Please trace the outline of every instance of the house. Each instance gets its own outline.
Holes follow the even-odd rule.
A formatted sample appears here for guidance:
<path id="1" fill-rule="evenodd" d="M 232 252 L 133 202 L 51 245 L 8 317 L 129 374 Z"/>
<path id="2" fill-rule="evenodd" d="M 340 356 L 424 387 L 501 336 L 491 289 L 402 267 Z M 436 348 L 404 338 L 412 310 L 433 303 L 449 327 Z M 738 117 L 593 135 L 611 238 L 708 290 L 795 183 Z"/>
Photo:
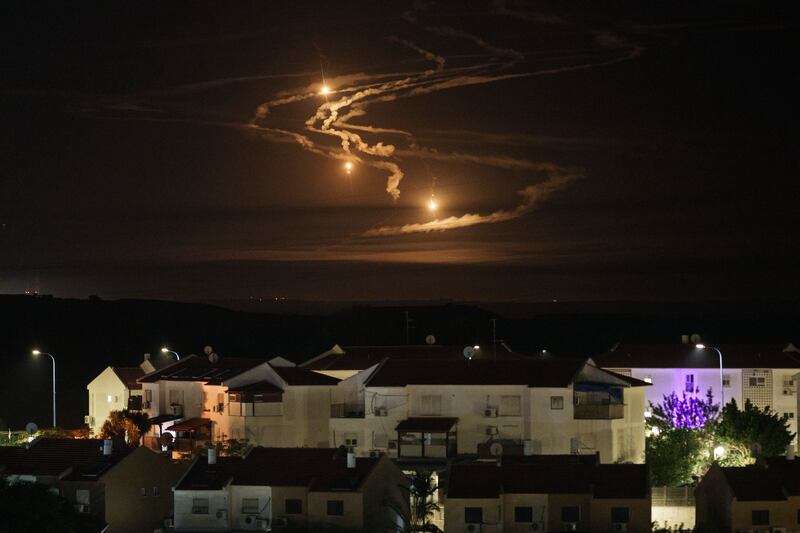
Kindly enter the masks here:
<path id="1" fill-rule="evenodd" d="M 152 429 L 145 437 L 144 443 L 155 449 L 166 447 L 178 452 L 188 452 L 211 441 L 242 439 L 256 445 L 327 447 L 331 389 L 337 385 L 337 379 L 277 361 L 251 358 L 216 357 L 209 359 L 192 355 L 139 379 L 143 392 L 143 409 L 151 419 Z"/>
<path id="2" fill-rule="evenodd" d="M 404 482 L 403 474 L 388 457 L 357 458 L 343 450 L 327 448 L 275 448 L 255 447 L 241 457 L 217 457 L 212 449 L 206 457 L 198 456 L 185 476 L 174 487 L 175 509 L 175 531 L 277 530 L 281 528 L 307 528 L 311 531 L 319 531 L 329 527 L 346 528 L 353 531 L 398 531 L 407 508 L 400 485 Z"/>
<path id="3" fill-rule="evenodd" d="M 384 451 L 396 459 L 414 461 L 444 461 L 455 456 L 477 454 L 479 447 L 495 439 L 527 447 L 536 454 L 599 453 L 603 462 L 629 461 L 642 462 L 644 458 L 644 382 L 598 368 L 589 360 L 468 360 L 423 360 L 385 359 L 372 370 L 362 372 L 340 382 L 331 405 L 331 444 L 352 447 L 358 456 Z"/>
<path id="4" fill-rule="evenodd" d="M 121 461 L 127 456 L 130 450 L 124 447 L 113 447 L 111 440 L 85 439 L 61 439 L 37 438 L 25 446 L 11 447 L 0 447 L 0 474 L 8 483 L 25 482 L 34 482 L 49 486 L 70 502 L 78 512 L 87 514 L 101 521 L 105 518 L 105 493 L 104 478 Z"/>
<path id="5" fill-rule="evenodd" d="M 301 364 L 302 368 L 315 371 L 339 379 L 346 379 L 373 368 L 385 359 L 426 361 L 433 360 L 447 360 L 456 361 L 465 359 L 464 346 L 422 345 L 365 346 L 348 346 L 342 347 L 337 344 L 327 351 Z M 504 360 L 525 360 L 526 356 L 513 352 L 506 344 L 501 344 L 494 350 L 471 346 L 471 358 L 475 360 L 499 359 Z"/>
<path id="6" fill-rule="evenodd" d="M 157 369 L 149 354 L 145 354 L 144 359 L 140 365 L 135 367 L 126 367 L 110 366 L 105 369 L 87 385 L 88 397 L 88 415 L 85 416 L 84 421 L 94 435 L 98 435 L 103 424 L 111 412 L 125 409 L 136 410 L 142 410 L 142 388 L 137 379 Z"/>
<path id="7" fill-rule="evenodd" d="M 720 378 L 718 353 L 709 349 L 698 349 L 685 335 L 682 343 L 668 344 L 619 344 L 612 349 L 593 358 L 602 367 L 649 382 L 652 386 L 647 389 L 646 400 L 655 404 L 661 403 L 664 396 L 675 392 L 678 396 L 696 391 L 703 396 L 710 388 L 716 400 L 720 399 Z M 763 408 L 768 406 L 779 415 L 787 415 L 792 433 L 798 432 L 797 417 L 798 409 L 797 382 L 794 377 L 800 370 L 800 350 L 792 344 L 725 344 L 718 347 L 723 355 L 723 366 L 722 385 L 726 403 L 734 398 L 740 407 L 748 400 L 754 405 Z"/>
<path id="8" fill-rule="evenodd" d="M 156 452 L 146 447 L 139 447 L 130 453 L 112 469 L 103 476 L 103 483 L 105 487 L 105 519 L 111 533 L 139 533 L 164 527 L 165 521 L 173 518 L 173 498 L 172 488 L 185 473 L 189 466 L 189 462 L 177 462 L 162 453 Z"/>
<path id="9" fill-rule="evenodd" d="M 767 531 L 772 532 L 800 532 L 800 460 L 794 459 L 794 452 L 786 457 L 767 458 L 758 464 L 742 467 L 720 467 L 717 463 L 712 466 L 695 489 L 696 513 L 697 526 L 716 526 L 716 531 L 731 533 Z"/>
<path id="10" fill-rule="evenodd" d="M 496 461 L 473 461 L 453 463 L 447 475 L 445 509 L 445 532 L 493 532 L 527 533 L 532 531 L 645 532 L 651 529 L 649 478 L 646 464 L 600 464 L 599 455 L 553 455 L 503 456 Z"/>

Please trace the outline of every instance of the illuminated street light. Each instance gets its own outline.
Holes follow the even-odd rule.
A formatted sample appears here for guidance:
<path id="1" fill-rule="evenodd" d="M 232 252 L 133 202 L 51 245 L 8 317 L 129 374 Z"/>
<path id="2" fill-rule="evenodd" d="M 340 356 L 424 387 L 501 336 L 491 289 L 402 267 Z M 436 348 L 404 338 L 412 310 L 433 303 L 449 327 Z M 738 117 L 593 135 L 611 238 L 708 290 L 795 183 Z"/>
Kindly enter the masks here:
<path id="1" fill-rule="evenodd" d="M 55 359 L 53 355 L 42 351 L 35 349 L 31 351 L 34 356 L 45 355 L 50 356 L 52 363 L 52 389 L 53 411 L 53 428 L 57 427 L 56 406 L 56 364 Z"/>
<path id="2" fill-rule="evenodd" d="M 180 357 L 178 353 L 174 351 L 170 350 L 166 347 L 162 347 L 161 350 L 161 352 L 165 354 L 169 353 L 173 354 L 176 358 L 176 360 L 180 360 Z"/>
<path id="3" fill-rule="evenodd" d="M 715 447 L 713 451 L 714 457 L 715 461 L 716 460 L 724 456 L 726 452 L 726 449 L 722 446 L 720 445 Z"/>
<path id="4" fill-rule="evenodd" d="M 723 361 L 722 352 L 717 348 L 705 345 L 700 343 L 696 344 L 696 348 L 701 350 L 708 349 L 716 351 L 719 357 L 719 367 L 720 389 L 720 412 L 725 405 L 724 398 L 724 391 L 723 368 Z"/>
<path id="5" fill-rule="evenodd" d="M 323 85 L 321 88 L 320 93 L 324 96 L 328 96 L 326 95 L 330 94 L 331 90 L 328 85 Z"/>

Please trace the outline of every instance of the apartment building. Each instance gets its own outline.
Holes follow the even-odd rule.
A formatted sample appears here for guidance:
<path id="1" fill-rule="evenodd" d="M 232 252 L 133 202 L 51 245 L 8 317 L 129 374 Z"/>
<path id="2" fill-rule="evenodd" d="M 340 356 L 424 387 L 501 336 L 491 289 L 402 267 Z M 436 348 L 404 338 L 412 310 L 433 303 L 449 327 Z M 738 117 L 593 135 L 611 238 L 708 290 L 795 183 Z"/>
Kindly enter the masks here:
<path id="1" fill-rule="evenodd" d="M 684 336 L 684 342 L 672 344 L 620 344 L 606 352 L 593 357 L 599 366 L 652 383 L 646 392 L 646 400 L 655 404 L 662 403 L 664 395 L 698 392 L 703 395 L 711 388 L 715 399 L 720 399 L 719 355 L 712 349 L 699 349 Z M 798 400 L 796 375 L 800 370 L 800 350 L 792 344 L 781 345 L 777 344 L 727 344 L 718 346 L 723 355 L 723 367 L 722 386 L 726 403 L 734 398 L 741 408 L 746 399 L 759 407 L 769 407 L 780 415 L 786 415 L 790 424 L 790 431 L 797 433 Z"/>
<path id="2" fill-rule="evenodd" d="M 535 531 L 642 532 L 651 530 L 651 506 L 647 466 L 642 464 L 602 464 L 596 455 L 537 455 L 513 457 L 507 456 L 490 461 L 472 461 L 453 464 L 448 473 L 445 507 L 445 532 L 450 533 L 492 533 L 496 532 L 519 533 Z"/>
<path id="3" fill-rule="evenodd" d="M 641 463 L 644 459 L 644 382 L 595 367 L 590 360 L 467 360 L 463 358 L 456 360 L 385 359 L 376 366 L 340 382 L 331 405 L 330 438 L 331 445 L 351 447 L 360 456 L 384 452 L 397 459 L 411 461 L 444 461 L 449 458 L 477 453 L 479 446 L 495 440 L 518 444 L 537 454 L 599 454 L 603 462 L 628 461 Z"/>
<path id="4" fill-rule="evenodd" d="M 38 438 L 24 446 L 12 447 L 0 447 L 0 475 L 7 483 L 26 482 L 39 483 L 50 487 L 72 504 L 77 511 L 95 519 L 99 523 L 105 523 L 105 491 L 104 478 L 115 466 L 127 456 L 130 451 L 127 447 L 113 447 L 111 440 L 85 439 L 60 439 Z"/>
<path id="5" fill-rule="evenodd" d="M 88 414 L 84 417 L 84 421 L 95 435 L 99 434 L 101 428 L 111 412 L 125 409 L 134 410 L 142 410 L 142 386 L 137 380 L 147 374 L 155 371 L 159 365 L 163 366 L 164 362 L 151 359 L 150 354 L 144 354 L 144 359 L 138 366 L 130 367 L 109 366 L 105 369 L 87 385 L 88 403 Z"/>
<path id="6" fill-rule="evenodd" d="M 401 531 L 408 504 L 401 487 L 404 482 L 403 474 L 388 457 L 357 458 L 343 449 L 319 448 L 273 448 L 257 447 L 250 450 L 242 457 L 216 457 L 212 450 L 207 457 L 198 457 L 187 473 L 174 488 L 175 506 L 174 526 L 176 531 L 222 531 L 299 529 L 307 528 L 310 532 L 336 528 L 353 531 Z"/>
<path id="7" fill-rule="evenodd" d="M 696 511 L 696 522 L 698 526 L 708 527 L 712 530 L 728 533 L 754 533 L 759 532 L 782 533 L 800 533 L 800 463 L 791 452 L 787 457 L 768 458 L 759 464 L 742 467 L 721 467 L 714 463 L 695 489 Z"/>
<path id="8" fill-rule="evenodd" d="M 242 439 L 255 445 L 328 447 L 328 421 L 330 410 L 331 389 L 338 383 L 337 379 L 293 366 L 286 361 L 242 358 L 188 356 L 173 364 L 139 379 L 142 386 L 143 410 L 150 416 L 153 427 L 145 438 L 145 444 L 155 449 L 168 448 L 178 452 L 188 452 L 211 441 Z"/>

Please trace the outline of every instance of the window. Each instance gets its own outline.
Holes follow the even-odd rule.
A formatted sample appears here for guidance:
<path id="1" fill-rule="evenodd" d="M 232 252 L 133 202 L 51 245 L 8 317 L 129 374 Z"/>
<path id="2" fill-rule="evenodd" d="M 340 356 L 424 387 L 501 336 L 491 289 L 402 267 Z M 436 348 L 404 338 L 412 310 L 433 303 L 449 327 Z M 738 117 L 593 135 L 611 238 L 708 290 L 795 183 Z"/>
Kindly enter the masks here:
<path id="1" fill-rule="evenodd" d="M 433 416 L 437 416 L 441 415 L 441 395 L 423 395 L 421 399 L 421 414 L 426 415 Z"/>
<path id="2" fill-rule="evenodd" d="M 575 523 L 579 522 L 580 518 L 580 510 L 578 506 L 568 506 L 561 508 L 561 518 L 562 522 L 566 522 Z"/>
<path id="3" fill-rule="evenodd" d="M 465 523 L 482 523 L 482 507 L 465 507 L 464 512 L 464 519 Z"/>
<path id="4" fill-rule="evenodd" d="M 765 378 L 766 377 L 751 376 L 753 377 L 749 377 L 748 382 L 750 387 L 764 387 L 766 383 Z"/>
<path id="5" fill-rule="evenodd" d="M 242 514 L 258 514 L 260 509 L 259 506 L 259 498 L 242 498 Z"/>
<path id="6" fill-rule="evenodd" d="M 141 487 L 140 490 L 140 495 L 143 496 L 147 496 L 147 491 L 145 487 Z"/>
<path id="7" fill-rule="evenodd" d="M 800 509 L 798 509 L 797 512 L 797 523 L 800 524 Z"/>
<path id="8" fill-rule="evenodd" d="M 148 403 L 152 402 L 152 390 L 150 389 L 145 389 L 144 392 L 144 396 L 145 402 L 149 402 Z"/>
<path id="9" fill-rule="evenodd" d="M 611 523 L 628 523 L 630 518 L 630 512 L 628 507 L 611 507 Z"/>
<path id="10" fill-rule="evenodd" d="M 723 375 L 722 381 L 723 385 L 723 388 L 731 388 L 730 375 Z"/>
<path id="11" fill-rule="evenodd" d="M 564 408 L 564 401 L 563 396 L 551 396 L 550 399 L 551 409 L 554 410 L 560 410 Z"/>
<path id="12" fill-rule="evenodd" d="M 152 496 L 154 497 L 158 497 L 160 494 L 160 490 L 158 486 L 153 486 L 152 489 Z"/>
<path id="13" fill-rule="evenodd" d="M 501 396 L 500 407 L 500 416 L 520 416 L 520 396 Z"/>
<path id="14" fill-rule="evenodd" d="M 344 433 L 344 445 L 348 447 L 358 447 L 358 433 Z"/>
<path id="15" fill-rule="evenodd" d="M 376 448 L 386 448 L 388 445 L 388 435 L 384 433 L 376 433 L 373 437 L 373 446 Z"/>
<path id="16" fill-rule="evenodd" d="M 107 402 L 110 403 L 114 403 L 117 401 L 117 397 L 113 395 L 107 395 Z"/>
<path id="17" fill-rule="evenodd" d="M 784 412 L 783 414 L 788 420 L 794 419 L 795 415 L 793 412 Z"/>
<path id="18" fill-rule="evenodd" d="M 752 525 L 769 525 L 770 523 L 769 510 L 752 510 Z"/>
<path id="19" fill-rule="evenodd" d="M 327 516 L 340 516 L 344 515 L 344 502 L 341 500 L 327 500 Z"/>
<path id="20" fill-rule="evenodd" d="M 514 514 L 516 523 L 533 523 L 533 511 L 532 507 L 528 506 L 529 507 L 515 507 Z"/>
<path id="21" fill-rule="evenodd" d="M 690 393 L 694 393 L 695 391 L 695 387 L 694 374 L 687 374 L 685 377 L 685 392 Z"/>
<path id="22" fill-rule="evenodd" d="M 76 503 L 80 504 L 89 505 L 90 503 L 90 491 L 87 489 L 77 489 L 76 492 Z"/>
<path id="23" fill-rule="evenodd" d="M 302 501 L 299 499 L 285 499 L 285 514 L 302 514 Z"/>
<path id="24" fill-rule="evenodd" d="M 193 498 L 192 509 L 192 514 L 204 515 L 209 513 L 209 498 Z"/>
<path id="25" fill-rule="evenodd" d="M 790 375 L 785 375 L 783 378 L 783 386 L 786 387 L 793 387 L 794 385 L 794 381 L 792 376 Z"/>

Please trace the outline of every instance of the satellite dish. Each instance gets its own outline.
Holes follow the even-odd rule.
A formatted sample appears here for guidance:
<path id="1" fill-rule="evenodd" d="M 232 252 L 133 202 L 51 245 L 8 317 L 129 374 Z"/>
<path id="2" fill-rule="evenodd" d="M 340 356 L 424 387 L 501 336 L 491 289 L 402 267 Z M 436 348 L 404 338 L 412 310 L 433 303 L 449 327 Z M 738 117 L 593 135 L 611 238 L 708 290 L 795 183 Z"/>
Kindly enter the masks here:
<path id="1" fill-rule="evenodd" d="M 470 346 L 468 346 L 464 348 L 463 353 L 464 357 L 468 359 L 472 359 L 475 355 L 475 351 L 474 347 Z"/>
<path id="2" fill-rule="evenodd" d="M 495 457 L 502 457 L 503 451 L 503 445 L 499 442 L 494 442 L 490 445 L 489 450 L 491 455 Z"/>
<path id="3" fill-rule="evenodd" d="M 425 341 L 427 345 L 431 345 L 435 344 L 436 340 L 435 336 L 431 334 L 430 334 L 426 336 Z"/>
<path id="4" fill-rule="evenodd" d="M 208 358 L 209 362 L 213 363 L 217 363 L 219 360 L 219 355 L 216 353 L 212 352 L 208 354 Z"/>
<path id="5" fill-rule="evenodd" d="M 206 345 L 203 350 L 206 355 L 210 355 L 213 353 L 213 349 L 212 346 L 208 345 Z"/>
<path id="6" fill-rule="evenodd" d="M 695 333 L 696 334 L 692 334 L 690 338 L 691 344 L 697 344 L 701 342 L 702 340 L 701 336 L 699 334 Z"/>
<path id="7" fill-rule="evenodd" d="M 28 435 L 32 435 L 36 433 L 38 431 L 38 427 L 37 424 L 33 422 L 30 422 L 26 425 L 25 430 Z"/>

